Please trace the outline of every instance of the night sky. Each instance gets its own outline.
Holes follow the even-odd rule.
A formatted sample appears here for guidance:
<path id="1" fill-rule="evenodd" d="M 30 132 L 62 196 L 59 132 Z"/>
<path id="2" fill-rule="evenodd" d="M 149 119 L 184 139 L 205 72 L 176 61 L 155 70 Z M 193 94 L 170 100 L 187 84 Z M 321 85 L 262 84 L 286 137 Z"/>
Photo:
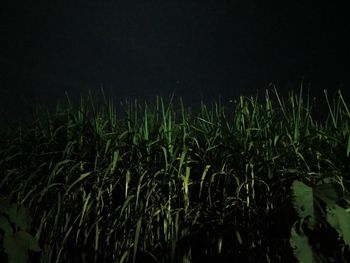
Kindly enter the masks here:
<path id="1" fill-rule="evenodd" d="M 99 91 L 102 86 L 106 94 L 118 102 L 127 98 L 145 100 L 153 99 L 158 95 L 168 98 L 173 92 L 176 98 L 182 96 L 187 106 L 196 105 L 202 100 L 209 102 L 220 97 L 225 102 L 240 96 L 262 96 L 273 83 L 282 96 L 292 89 L 299 91 L 302 81 L 305 89 L 309 88 L 311 97 L 315 96 L 321 105 L 324 100 L 323 88 L 331 94 L 340 88 L 346 99 L 350 98 L 349 93 L 349 26 L 347 9 L 335 1 L 313 4 L 308 1 L 280 1 L 276 4 L 267 4 L 263 1 L 195 1 L 185 0 L 169 1 L 110 1 L 95 0 L 73 1 L 11 1 L 11 6 L 3 6 L 1 12 L 0 41 L 0 111 L 2 118 L 20 118 L 30 113 L 29 108 L 40 101 L 54 106 L 57 100 L 65 100 L 65 90 L 74 99 L 86 94 L 89 89 Z"/>

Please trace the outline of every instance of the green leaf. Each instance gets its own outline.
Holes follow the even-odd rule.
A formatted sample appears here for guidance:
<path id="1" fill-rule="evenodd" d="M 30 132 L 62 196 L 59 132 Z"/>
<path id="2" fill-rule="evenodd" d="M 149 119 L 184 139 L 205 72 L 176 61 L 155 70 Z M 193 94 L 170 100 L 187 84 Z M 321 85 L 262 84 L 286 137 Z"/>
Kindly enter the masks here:
<path id="1" fill-rule="evenodd" d="M 5 237 L 8 236 L 12 235 L 13 234 L 13 230 L 11 226 L 9 221 L 8 220 L 5 216 L 0 216 L 0 230 L 1 228 L 4 232 Z"/>
<path id="2" fill-rule="evenodd" d="M 4 249 L 8 256 L 8 259 L 9 263 L 23 263 L 27 262 L 27 250 L 23 242 L 14 235 L 12 235 L 4 238 Z"/>
<path id="3" fill-rule="evenodd" d="M 305 233 L 298 234 L 295 228 L 295 223 L 291 229 L 291 233 L 290 244 L 293 250 L 294 255 L 300 263 L 301 262 L 314 262 L 313 259 L 313 252 L 312 248 L 309 243 L 308 239 L 309 238 L 303 234 Z"/>
<path id="4" fill-rule="evenodd" d="M 138 246 L 141 229 L 142 217 L 142 215 L 138 220 L 137 222 L 135 234 L 134 244 L 133 259 L 133 263 L 137 262 L 136 261 L 136 257 Z"/>
<path id="5" fill-rule="evenodd" d="M 337 205 L 334 205 L 330 207 L 327 207 L 327 220 L 331 226 L 335 228 L 338 233 L 340 237 L 342 237 L 345 243 L 350 246 L 350 214 L 343 208 Z"/>
<path id="6" fill-rule="evenodd" d="M 88 173 L 81 174 L 80 177 L 71 184 L 66 191 L 66 193 L 69 193 L 72 188 L 78 183 L 83 180 L 88 176 L 93 173 L 91 172 L 86 172 Z"/>
<path id="7" fill-rule="evenodd" d="M 29 210 L 26 208 L 22 206 L 17 210 L 17 214 L 16 221 L 14 222 L 20 229 L 25 230 L 29 230 L 31 222 L 31 219 L 29 214 Z"/>
<path id="8" fill-rule="evenodd" d="M 10 209 L 10 204 L 8 200 L 3 198 L 0 198 L 0 213 L 4 213 L 7 214 L 9 209 Z"/>
<path id="9" fill-rule="evenodd" d="M 319 185 L 318 185 L 314 188 L 315 194 L 319 199 L 326 203 L 327 207 L 333 205 L 337 202 L 343 198 L 343 191 L 339 183 L 324 183 Z"/>
<path id="10" fill-rule="evenodd" d="M 22 206 L 18 207 L 16 204 L 11 204 L 7 213 L 11 222 L 13 223 L 22 230 L 28 230 L 30 226 L 31 222 L 31 220 L 28 209 Z"/>
<path id="11" fill-rule="evenodd" d="M 316 223 L 316 210 L 314 205 L 315 199 L 314 201 L 314 196 L 313 189 L 310 187 L 299 181 L 295 181 L 292 186 L 293 198 L 294 198 L 293 203 L 293 205 L 300 218 L 307 218 L 308 220 L 308 224 L 309 228 L 313 229 L 315 227 Z"/>
<path id="12" fill-rule="evenodd" d="M 39 246 L 39 244 L 37 240 L 27 232 L 23 231 L 19 231 L 15 233 L 15 237 L 23 242 L 23 246 L 30 250 L 37 252 L 40 252 L 41 250 Z"/>
<path id="13" fill-rule="evenodd" d="M 17 214 L 17 210 L 18 208 L 16 204 L 11 204 L 9 207 L 9 208 L 7 212 L 8 215 L 10 220 L 12 223 L 16 223 Z"/>

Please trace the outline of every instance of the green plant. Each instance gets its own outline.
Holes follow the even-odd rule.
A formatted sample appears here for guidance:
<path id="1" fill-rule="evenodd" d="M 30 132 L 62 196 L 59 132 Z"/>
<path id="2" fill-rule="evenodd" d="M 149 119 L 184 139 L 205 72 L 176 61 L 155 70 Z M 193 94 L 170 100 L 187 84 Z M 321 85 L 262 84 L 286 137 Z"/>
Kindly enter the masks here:
<path id="1" fill-rule="evenodd" d="M 0 202 L 0 228 L 2 232 L 3 247 L 4 251 L 7 255 L 9 263 L 18 263 L 27 262 L 28 258 L 28 249 L 36 252 L 40 252 L 40 248 L 38 243 L 36 239 L 27 232 L 30 226 L 31 220 L 28 211 L 25 207 L 12 204 L 7 200 L 1 197 Z"/>
<path id="2" fill-rule="evenodd" d="M 290 242 L 295 256 L 299 262 L 340 262 L 346 262 L 345 258 L 337 259 L 340 256 L 339 247 L 343 253 L 346 246 L 350 246 L 350 215 L 348 210 L 337 204 L 344 199 L 343 190 L 341 184 L 328 176 L 323 182 L 311 186 L 299 181 L 295 181 L 292 185 L 293 201 L 293 205 L 300 219 L 294 224 L 291 230 L 291 235 Z"/>
<path id="3" fill-rule="evenodd" d="M 225 107 L 220 101 L 209 107 L 202 103 L 196 113 L 186 108 L 181 100 L 177 108 L 174 102 L 168 104 L 159 96 L 153 104 L 141 104 L 133 101 L 121 104 L 123 112 L 110 100 L 104 99 L 104 104 L 98 104 L 95 95 L 91 95 L 79 105 L 73 104 L 69 98 L 67 104 L 52 112 L 46 107 L 38 108 L 31 121 L 25 126 L 5 128 L 0 140 L 0 192 L 12 200 L 17 200 L 31 212 L 33 222 L 31 226 L 36 229 L 35 238 L 43 244 L 40 255 L 42 262 L 118 262 L 122 263 L 151 261 L 165 263 L 210 261 L 229 262 L 234 258 L 249 263 L 265 258 L 267 262 L 291 262 L 294 258 L 290 244 L 290 227 L 294 221 L 294 210 L 290 201 L 290 185 L 295 180 L 310 181 L 323 172 L 333 170 L 343 184 L 345 194 L 349 195 L 350 116 L 347 104 L 339 91 L 338 102 L 329 102 L 330 116 L 323 126 L 314 121 L 308 97 L 306 101 L 301 93 L 292 93 L 287 101 L 275 91 L 267 92 L 262 104 L 255 98 L 240 97 Z M 310 230 L 304 228 L 305 232 L 308 238 Z"/>

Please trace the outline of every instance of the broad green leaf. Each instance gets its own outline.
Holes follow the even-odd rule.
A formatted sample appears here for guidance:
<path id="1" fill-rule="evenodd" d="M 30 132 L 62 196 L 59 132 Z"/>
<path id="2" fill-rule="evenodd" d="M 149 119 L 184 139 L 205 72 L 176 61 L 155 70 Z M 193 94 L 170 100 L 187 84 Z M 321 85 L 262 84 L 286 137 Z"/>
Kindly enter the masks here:
<path id="1" fill-rule="evenodd" d="M 17 210 L 18 208 L 16 204 L 11 204 L 7 212 L 8 215 L 10 220 L 12 223 L 16 223 L 17 219 Z"/>
<path id="2" fill-rule="evenodd" d="M 7 214 L 10 208 L 10 203 L 7 199 L 1 198 L 0 199 L 0 213 L 4 213 Z"/>
<path id="3" fill-rule="evenodd" d="M 31 222 L 31 220 L 28 209 L 22 206 L 18 207 L 17 204 L 11 204 L 7 212 L 8 215 L 11 222 L 13 223 L 18 227 L 23 230 L 28 230 L 30 226 Z"/>
<path id="4" fill-rule="evenodd" d="M 335 228 L 338 233 L 343 239 L 346 244 L 350 246 L 350 214 L 343 208 L 337 205 L 334 205 L 330 207 L 327 207 L 327 220 L 331 226 Z"/>
<path id="5" fill-rule="evenodd" d="M 316 210 L 314 205 L 315 199 L 314 201 L 314 196 L 313 189 L 310 187 L 299 181 L 295 181 L 292 186 L 292 190 L 294 199 L 293 201 L 293 205 L 300 218 L 308 218 L 309 228 L 313 229 L 316 223 Z"/>
<path id="6" fill-rule="evenodd" d="M 27 232 L 23 231 L 19 231 L 14 234 L 15 237 L 23 243 L 23 247 L 25 247 L 30 250 L 37 252 L 40 252 L 41 250 L 39 246 L 39 244 L 37 240 Z"/>
<path id="7" fill-rule="evenodd" d="M 5 252 L 8 256 L 8 262 L 11 263 L 23 263 L 27 262 L 27 249 L 21 240 L 17 238 L 15 234 L 10 236 L 4 238 L 4 250 Z"/>
<path id="8" fill-rule="evenodd" d="M 308 237 L 303 234 L 305 233 L 298 234 L 296 230 L 294 225 L 291 230 L 291 233 L 290 244 L 293 250 L 294 255 L 300 263 L 301 262 L 306 262 L 304 263 L 311 262 L 309 263 L 314 262 L 313 259 L 313 252 L 308 240 Z"/>
<path id="9" fill-rule="evenodd" d="M 17 210 L 17 214 L 16 221 L 14 222 L 20 229 L 25 230 L 29 230 L 31 222 L 31 219 L 29 214 L 29 210 L 26 208 L 22 206 Z"/>
<path id="10" fill-rule="evenodd" d="M 322 183 L 324 184 L 317 185 L 314 189 L 316 196 L 321 200 L 326 203 L 327 207 L 333 205 L 337 202 L 343 198 L 343 192 L 341 186 L 337 183 Z"/>
<path id="11" fill-rule="evenodd" d="M 1 228 L 4 232 L 5 237 L 7 236 L 11 236 L 13 234 L 13 230 L 7 218 L 3 216 L 0 216 L 0 230 Z"/>

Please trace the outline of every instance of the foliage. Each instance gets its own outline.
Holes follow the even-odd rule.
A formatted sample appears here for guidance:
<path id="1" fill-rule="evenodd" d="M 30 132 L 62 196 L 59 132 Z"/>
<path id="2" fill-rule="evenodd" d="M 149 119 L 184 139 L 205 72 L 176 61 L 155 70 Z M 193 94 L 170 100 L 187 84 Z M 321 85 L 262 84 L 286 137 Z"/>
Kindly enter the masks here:
<path id="1" fill-rule="evenodd" d="M 290 242 L 295 256 L 299 262 L 339 262 L 339 256 L 342 254 L 341 262 L 345 262 L 344 253 L 345 246 L 350 246 L 350 216 L 349 212 L 337 204 L 344 199 L 343 190 L 339 182 L 324 182 L 310 186 L 300 181 L 295 181 L 292 186 L 293 197 L 293 205 L 299 216 L 299 221 L 294 224 L 291 231 L 291 237 Z M 326 236 L 320 234 L 323 232 L 330 231 L 335 229 L 338 235 L 334 238 L 322 239 Z M 342 240 L 342 246 L 334 248 L 333 244 L 337 243 L 338 240 Z M 335 181 L 332 177 L 323 179 L 329 181 Z M 325 247 L 331 248 L 335 251 L 325 251 Z M 315 242 L 311 242 L 312 235 L 316 237 Z"/>
<path id="2" fill-rule="evenodd" d="M 22 206 L 18 206 L 17 204 L 10 204 L 7 199 L 1 198 L 0 201 L 0 228 L 3 232 L 3 245 L 4 251 L 7 255 L 9 263 L 21 263 L 27 262 L 28 258 L 28 254 L 29 250 L 37 252 L 41 252 L 40 251 L 39 245 L 36 239 L 27 232 L 30 228 L 31 220 L 28 209 Z"/>
<path id="3" fill-rule="evenodd" d="M 240 97 L 235 101 L 213 103 L 210 107 L 203 104 L 195 114 L 185 107 L 180 99 L 178 106 L 171 99 L 169 103 L 158 97 L 152 105 L 125 101 L 120 112 L 112 100 L 107 100 L 104 95 L 102 104 L 97 104 L 92 94 L 78 105 L 72 104 L 67 94 L 67 104 L 59 105 L 54 113 L 43 107 L 38 107 L 32 121 L 15 129 L 2 129 L 0 148 L 0 192 L 12 202 L 19 203 L 31 211 L 35 239 L 42 245 L 39 261 L 44 262 L 193 262 L 209 261 L 230 262 L 233 258 L 240 262 L 291 262 L 300 256 L 316 257 L 314 250 L 324 252 L 317 244 L 312 231 L 327 229 L 326 234 L 342 237 L 342 243 L 333 251 L 345 250 L 339 254 L 346 258 L 345 246 L 348 242 L 347 221 L 343 207 L 349 207 L 349 168 L 350 136 L 348 107 L 340 92 L 332 104 L 327 100 L 330 112 L 328 118 L 321 123 L 312 118 L 312 104 L 300 94 L 292 93 L 285 101 L 275 90 L 272 94 L 267 89 L 264 99 Z M 6 216 L 1 220 L 4 233 L 23 231 L 21 224 Z M 292 250 L 290 246 L 291 233 L 293 246 L 309 243 L 308 250 L 298 249 Z M 323 181 L 331 173 L 333 181 Z M 294 184 L 294 203 L 290 186 Z"/>

